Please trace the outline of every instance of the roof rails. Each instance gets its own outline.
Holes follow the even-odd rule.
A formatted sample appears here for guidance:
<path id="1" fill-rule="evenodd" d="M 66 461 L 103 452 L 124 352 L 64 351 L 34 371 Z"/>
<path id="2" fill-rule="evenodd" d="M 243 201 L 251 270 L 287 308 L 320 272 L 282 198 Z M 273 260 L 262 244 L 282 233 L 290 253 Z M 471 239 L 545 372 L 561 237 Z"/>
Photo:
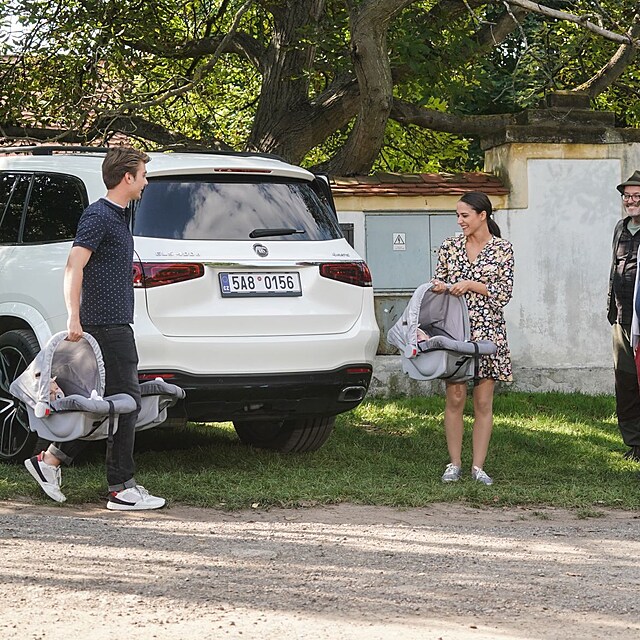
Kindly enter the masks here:
<path id="1" fill-rule="evenodd" d="M 240 157 L 260 157 L 277 160 L 284 162 L 287 162 L 280 156 L 275 154 L 263 152 L 256 152 L 247 151 L 243 152 L 227 150 L 201 150 L 197 149 L 193 150 L 183 149 L 178 150 L 168 150 L 163 153 L 184 153 L 197 154 L 216 155 Z"/>
<path id="2" fill-rule="evenodd" d="M 0 153 L 22 154 L 20 153 L 35 155 L 50 156 L 56 153 L 106 153 L 109 148 L 101 147 L 80 146 L 66 145 L 28 145 L 30 146 L 7 147 L 0 147 Z"/>
<path id="3" fill-rule="evenodd" d="M 35 155 L 50 156 L 56 153 L 105 153 L 110 149 L 107 147 L 100 147 L 65 145 L 27 145 L 15 147 L 0 147 L 0 154 L 28 154 Z M 160 153 L 182 153 L 245 157 L 261 157 L 286 162 L 281 156 L 274 154 L 262 152 L 241 152 L 225 150 L 181 150 L 168 150 Z"/>

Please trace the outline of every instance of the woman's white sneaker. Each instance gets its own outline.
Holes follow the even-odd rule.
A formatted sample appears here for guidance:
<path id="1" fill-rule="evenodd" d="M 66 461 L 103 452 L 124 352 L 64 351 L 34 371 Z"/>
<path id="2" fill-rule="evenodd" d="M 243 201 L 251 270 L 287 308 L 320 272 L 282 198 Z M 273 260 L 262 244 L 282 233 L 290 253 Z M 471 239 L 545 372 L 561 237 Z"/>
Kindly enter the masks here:
<path id="1" fill-rule="evenodd" d="M 478 467 L 474 466 L 472 468 L 472 479 L 485 485 L 489 486 L 493 484 L 492 478 L 488 476 L 484 470 Z"/>
<path id="2" fill-rule="evenodd" d="M 456 482 L 460 479 L 462 472 L 461 467 L 456 465 L 450 462 L 446 467 L 444 473 L 441 478 L 443 483 Z"/>
<path id="3" fill-rule="evenodd" d="M 66 501 L 66 497 L 62 492 L 60 488 L 61 484 L 61 470 L 59 466 L 51 465 L 43 461 L 44 452 L 43 452 L 24 461 L 24 465 L 31 475 L 38 483 L 47 495 L 54 500 L 60 503 Z"/>
<path id="4" fill-rule="evenodd" d="M 112 510 L 120 510 L 124 511 L 131 510 L 149 510 L 161 508 L 165 505 L 165 499 L 151 495 L 141 484 L 136 486 L 124 489 L 118 492 L 111 492 L 107 504 L 107 509 Z"/>

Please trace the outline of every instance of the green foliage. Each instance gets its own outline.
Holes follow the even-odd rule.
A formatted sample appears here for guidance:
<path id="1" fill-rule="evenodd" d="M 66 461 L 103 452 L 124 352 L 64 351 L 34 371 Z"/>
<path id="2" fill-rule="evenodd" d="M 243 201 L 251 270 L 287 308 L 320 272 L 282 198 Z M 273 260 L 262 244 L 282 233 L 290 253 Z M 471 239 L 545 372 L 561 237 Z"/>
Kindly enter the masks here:
<path id="1" fill-rule="evenodd" d="M 387 133 L 385 137 L 385 143 L 372 170 L 392 172 L 421 172 L 430 173 L 463 171 L 469 167 L 469 142 L 454 135 L 432 131 L 413 126 L 404 127 L 393 121 L 389 121 L 387 125 Z"/>
<path id="2" fill-rule="evenodd" d="M 483 161 L 478 157 L 474 166 L 469 153 L 469 141 L 450 134 L 432 131 L 415 126 L 403 126 L 393 120 L 389 120 L 383 146 L 378 158 L 372 167 L 372 171 L 418 173 L 454 172 L 472 169 L 479 170 Z M 350 126 L 337 133 L 306 156 L 301 164 L 306 167 L 312 167 L 328 160 L 346 141 Z M 438 104 L 436 100 L 431 100 L 428 106 L 445 111 L 444 105 Z"/>
<path id="3" fill-rule="evenodd" d="M 242 0 L 161 0 L 110 2 L 99 0 L 6 0 L 0 7 L 0 26 L 21 26 L 22 32 L 0 39 L 1 125 L 36 126 L 87 132 L 97 123 L 102 131 L 86 135 L 113 135 L 108 123 L 116 115 L 139 116 L 189 140 L 210 144 L 219 141 L 239 150 L 256 143 L 279 150 L 278 129 L 284 119 L 306 113 L 327 88 L 353 82 L 350 14 L 359 4 L 327 0 L 321 15 L 287 33 L 287 18 L 306 2 L 290 0 L 273 3 L 255 2 L 241 18 L 234 46 L 213 56 L 220 39 L 231 31 Z M 576 24 L 547 18 L 531 12 L 503 41 L 480 46 L 478 35 L 499 20 L 505 3 L 461 3 L 457 12 L 450 3 L 440 12 L 437 0 L 415 0 L 389 22 L 387 44 L 394 77 L 394 96 L 429 109 L 462 116 L 513 113 L 538 104 L 550 90 L 572 89 L 594 76 L 611 58 L 619 46 Z M 413 126 L 407 129 L 390 120 L 379 157 L 372 168 L 393 171 L 427 171 L 473 169 L 481 164 L 477 141 Z M 640 72 L 637 64 L 630 64 L 620 78 L 594 100 L 594 108 L 613 110 L 622 126 L 640 126 Z M 547 6 L 585 16 L 615 33 L 625 33 L 634 20 L 636 0 L 577 0 L 565 2 L 549 1 Z M 328 160 L 343 148 L 357 111 L 352 108 L 319 142 L 313 140 L 312 119 L 298 137 L 306 166 Z M 269 130 L 254 130 L 258 110 L 275 114 Z M 270 105 L 263 104 L 265 89 L 282 83 L 283 90 Z M 294 52 L 300 53 L 293 68 L 278 67 Z M 163 146 L 162 138 L 147 137 L 146 146 Z M 193 81 L 194 85 L 178 95 L 175 91 Z M 299 94 L 292 90 L 296 82 L 305 89 Z M 195 44 L 211 46 L 194 50 Z"/>

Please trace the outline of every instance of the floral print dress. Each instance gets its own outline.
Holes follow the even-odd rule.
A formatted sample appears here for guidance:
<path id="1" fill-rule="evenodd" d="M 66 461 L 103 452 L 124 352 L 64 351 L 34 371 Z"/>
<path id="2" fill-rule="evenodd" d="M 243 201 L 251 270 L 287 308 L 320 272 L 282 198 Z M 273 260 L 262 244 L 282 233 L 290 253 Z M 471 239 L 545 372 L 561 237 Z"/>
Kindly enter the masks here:
<path id="1" fill-rule="evenodd" d="M 497 344 L 497 354 L 490 356 L 485 356 L 481 358 L 478 374 L 480 378 L 489 378 L 502 381 L 512 381 L 511 355 L 508 345 L 503 308 L 512 298 L 514 264 L 513 249 L 510 241 L 492 236 L 472 263 L 469 259 L 466 250 L 466 237 L 461 234 L 445 239 L 439 250 L 438 261 L 434 277 L 450 285 L 462 280 L 472 280 L 486 285 L 489 295 L 485 296 L 474 292 L 465 293 L 469 316 L 471 340 L 489 340 Z"/>

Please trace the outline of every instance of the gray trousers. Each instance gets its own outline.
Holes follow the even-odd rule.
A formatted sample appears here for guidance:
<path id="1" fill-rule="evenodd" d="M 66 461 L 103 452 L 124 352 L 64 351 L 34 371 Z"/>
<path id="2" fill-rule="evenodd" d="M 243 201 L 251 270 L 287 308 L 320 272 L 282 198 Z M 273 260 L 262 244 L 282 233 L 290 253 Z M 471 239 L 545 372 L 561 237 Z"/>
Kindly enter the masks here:
<path id="1" fill-rule="evenodd" d="M 638 379 L 633 351 L 630 342 L 630 328 L 616 323 L 612 328 L 615 381 L 616 412 L 618 420 L 618 424 L 623 441 L 629 447 L 640 446 L 640 390 L 638 384 Z"/>

